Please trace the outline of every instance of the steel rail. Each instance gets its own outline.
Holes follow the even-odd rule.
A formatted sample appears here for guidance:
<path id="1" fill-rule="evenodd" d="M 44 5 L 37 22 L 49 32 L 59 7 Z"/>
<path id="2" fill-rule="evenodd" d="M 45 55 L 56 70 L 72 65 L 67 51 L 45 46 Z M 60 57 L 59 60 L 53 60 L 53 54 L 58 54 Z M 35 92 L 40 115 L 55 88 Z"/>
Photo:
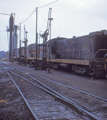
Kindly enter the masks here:
<path id="1" fill-rule="evenodd" d="M 52 82 L 63 86 L 68 88 L 82 93 L 96 98 L 101 100 L 107 102 L 107 99 L 103 98 L 93 94 L 80 90 L 71 86 L 65 85 L 61 83 L 51 80 L 47 78 L 41 76 L 37 74 L 35 74 L 28 72 L 30 74 L 37 76 L 41 78 Z M 26 73 L 25 73 L 21 70 L 19 70 L 19 69 L 12 66 L 12 67 L 22 72 L 27 75 Z"/>
<path id="2" fill-rule="evenodd" d="M 35 120 L 38 120 L 37 116 L 35 114 L 29 104 L 21 91 L 14 80 L 5 68 L 4 69 L 2 65 L 1 67 L 8 75 L 15 85 L 17 89 L 22 97 L 25 103 L 33 116 Z"/>
<path id="3" fill-rule="evenodd" d="M 59 99 L 62 100 L 68 104 L 73 106 L 78 112 L 86 113 L 88 117 L 89 117 L 94 120 L 99 120 L 101 119 L 97 116 L 88 111 L 81 107 L 85 107 L 83 106 L 82 106 L 67 98 L 55 91 L 42 83 L 36 79 L 31 76 L 28 75 L 28 76 L 36 81 L 45 87 L 48 88 L 46 89 L 43 88 L 39 86 L 25 78 L 9 70 L 9 72 L 10 72 L 23 79 L 27 81 L 41 89 L 47 92 L 52 95 L 53 95 Z M 48 89 L 49 89 L 50 90 L 46 90 Z"/>
<path id="4" fill-rule="evenodd" d="M 100 97 L 90 93 L 80 90 L 70 86 L 66 85 L 63 84 L 49 79 L 38 75 L 37 74 L 29 73 L 31 74 L 39 77 L 52 82 L 63 86 L 68 88 L 82 93 L 96 98 L 101 100 L 107 102 L 107 99 L 103 98 Z"/>

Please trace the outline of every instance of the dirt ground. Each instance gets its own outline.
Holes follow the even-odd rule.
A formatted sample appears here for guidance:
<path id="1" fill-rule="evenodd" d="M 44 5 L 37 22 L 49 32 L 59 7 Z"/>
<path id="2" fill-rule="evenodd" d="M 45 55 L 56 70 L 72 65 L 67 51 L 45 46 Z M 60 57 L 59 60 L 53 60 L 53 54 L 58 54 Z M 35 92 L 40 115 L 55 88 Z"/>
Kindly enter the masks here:
<path id="1" fill-rule="evenodd" d="M 64 71 L 60 71 L 52 69 L 51 68 L 51 73 L 48 72 L 48 70 L 36 70 L 33 68 L 29 68 L 29 66 L 22 66 L 16 63 L 10 63 L 15 66 L 16 66 L 21 69 L 25 68 L 27 70 L 33 73 L 35 73 L 43 76 L 48 78 L 62 83 L 66 85 L 72 86 L 79 89 L 93 94 L 107 99 L 107 81 L 106 79 L 102 79 L 100 78 L 96 79 L 90 76 L 84 76 L 76 74 L 70 73 Z M 30 113 L 29 112 L 16 88 L 10 79 L 5 72 L 1 69 L 0 70 L 0 120 L 33 120 Z"/>
<path id="2" fill-rule="evenodd" d="M 0 120 L 33 120 L 33 119 L 31 115 L 28 110 L 28 109 L 25 104 L 20 95 L 15 86 L 6 73 L 1 69 L 0 70 Z"/>
<path id="3" fill-rule="evenodd" d="M 49 74 L 48 69 L 46 70 L 36 70 L 33 68 L 29 68 L 29 65 L 25 66 L 24 65 L 22 66 L 16 63 L 14 63 L 14 66 L 16 66 L 21 69 L 25 69 L 33 73 L 35 73 L 50 79 L 60 82 L 67 85 L 72 86 L 75 88 L 77 88 L 86 92 L 92 93 L 93 94 L 104 98 L 107 99 L 107 79 L 99 78 L 94 78 L 91 76 L 86 76 L 77 74 L 71 73 L 64 71 L 62 71 L 51 69 Z"/>

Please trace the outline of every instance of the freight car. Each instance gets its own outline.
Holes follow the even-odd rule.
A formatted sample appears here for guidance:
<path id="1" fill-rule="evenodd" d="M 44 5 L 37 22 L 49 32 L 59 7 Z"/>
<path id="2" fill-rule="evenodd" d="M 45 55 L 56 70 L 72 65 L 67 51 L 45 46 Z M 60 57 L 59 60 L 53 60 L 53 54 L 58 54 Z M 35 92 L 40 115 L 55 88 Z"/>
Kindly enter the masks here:
<path id="1" fill-rule="evenodd" d="M 106 75 L 107 75 L 107 59 L 106 61 L 107 53 L 107 31 L 105 30 L 100 30 L 102 31 L 93 32 L 88 35 L 83 36 L 79 37 L 75 37 L 68 39 L 58 38 L 50 40 L 47 43 L 49 48 L 50 45 L 50 63 L 52 67 L 55 67 L 60 68 L 65 67 L 65 68 L 73 71 L 77 73 L 85 74 L 89 74 L 93 75 L 97 77 L 102 77 Z M 46 54 L 48 55 L 47 58 L 49 58 L 49 52 Z M 46 60 L 49 61 L 49 59 Z"/>
<path id="2" fill-rule="evenodd" d="M 29 64 L 33 64 L 35 62 L 36 56 L 36 44 L 31 44 L 27 46 L 27 63 Z"/>
<path id="3" fill-rule="evenodd" d="M 27 51 L 27 61 L 30 65 L 30 66 L 34 65 L 33 66 L 35 65 L 35 60 L 38 68 L 39 69 L 46 69 L 46 64 L 47 66 L 46 62 L 47 48 L 46 44 L 38 44 L 37 46 L 37 50 L 36 48 L 36 44 L 30 44 L 29 46 L 28 44 Z M 36 49 L 37 51 L 37 61 L 36 58 Z"/>
<path id="4" fill-rule="evenodd" d="M 20 47 L 22 48 L 15 49 L 13 53 L 15 54 L 13 54 L 14 56 L 14 61 L 23 62 L 24 62 L 25 58 L 24 59 L 25 55 L 25 48 L 24 47 Z"/>

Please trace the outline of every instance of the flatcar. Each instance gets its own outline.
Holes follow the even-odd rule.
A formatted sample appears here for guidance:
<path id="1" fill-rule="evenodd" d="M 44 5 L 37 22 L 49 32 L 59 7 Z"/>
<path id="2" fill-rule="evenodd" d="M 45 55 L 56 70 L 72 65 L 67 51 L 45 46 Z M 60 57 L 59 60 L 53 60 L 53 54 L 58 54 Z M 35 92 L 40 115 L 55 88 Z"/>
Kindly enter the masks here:
<path id="1" fill-rule="evenodd" d="M 102 31 L 93 32 L 88 35 L 83 36 L 79 37 L 75 37 L 68 39 L 59 38 L 59 37 L 48 41 L 47 43 L 50 48 L 50 54 L 49 56 L 49 52 L 46 54 L 48 55 L 47 58 L 50 56 L 50 63 L 52 67 L 61 68 L 61 67 L 65 67 L 65 68 L 73 71 L 77 73 L 86 74 L 95 75 L 93 76 L 100 77 L 107 76 L 107 40 L 107 31 L 105 30 L 100 30 Z M 46 60 L 49 61 L 49 59 Z"/>

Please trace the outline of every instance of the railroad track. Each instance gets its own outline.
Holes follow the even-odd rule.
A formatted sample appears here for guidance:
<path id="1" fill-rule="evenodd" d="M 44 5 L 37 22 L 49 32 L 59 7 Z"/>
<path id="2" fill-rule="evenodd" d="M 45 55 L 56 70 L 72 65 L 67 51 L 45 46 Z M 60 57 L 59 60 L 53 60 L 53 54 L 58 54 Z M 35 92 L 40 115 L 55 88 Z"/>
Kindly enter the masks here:
<path id="1" fill-rule="evenodd" d="M 72 86 L 65 85 L 61 83 L 47 78 L 37 74 L 29 72 L 30 71 L 24 70 L 26 69 L 21 70 L 18 68 L 11 66 L 14 68 L 22 72 L 24 71 L 25 73 L 30 75 L 33 76 L 31 75 L 36 76 L 36 79 L 38 77 L 44 79 L 42 80 L 46 80 L 54 83 L 62 86 L 73 90 L 76 91 L 77 91 L 84 94 L 94 97 L 103 101 L 107 102 L 107 99 L 106 99 L 102 97 L 100 97 L 96 95 L 83 91 L 79 89 L 75 88 Z"/>
<path id="2" fill-rule="evenodd" d="M 35 120 L 39 120 L 38 119 L 36 115 L 33 111 L 26 99 L 25 97 L 18 86 L 15 81 L 11 76 L 7 70 L 2 66 L 1 67 L 8 75 L 13 82 L 17 89 L 24 101 L 32 115 Z"/>
<path id="3" fill-rule="evenodd" d="M 84 94 L 94 97 L 103 101 L 107 102 L 107 99 L 100 97 L 90 93 L 83 91 L 79 89 L 75 88 L 72 86 L 65 85 L 61 83 L 55 81 L 42 76 L 34 73 L 32 73 L 26 70 L 26 72 L 24 69 L 26 75 L 27 74 L 28 74 L 34 77 L 35 75 L 37 79 L 37 77 L 44 79 L 42 80 L 46 80 L 51 82 L 62 86 L 73 90 L 76 91 L 77 91 Z M 15 67 L 12 68 L 14 68 L 24 73 L 23 70 L 21 70 Z"/>
<path id="4" fill-rule="evenodd" d="M 11 74 L 15 74 L 14 75 L 19 77 L 24 80 L 28 81 L 28 77 L 30 79 L 29 83 L 34 84 L 34 85 L 42 90 L 43 90 L 49 94 L 50 94 L 56 98 L 54 99 L 58 99 L 56 100 L 61 101 L 67 105 L 69 105 L 69 107 L 73 109 L 80 115 L 77 115 L 81 117 L 80 118 L 86 119 L 86 117 L 90 118 L 91 119 L 100 119 L 100 118 L 96 116 L 96 115 L 91 112 L 90 113 L 90 109 L 88 112 L 87 108 L 79 104 L 78 104 L 75 102 L 69 99 L 68 100 L 68 96 L 66 97 L 61 94 L 57 92 L 51 88 L 49 86 L 49 82 L 48 82 L 46 82 L 46 79 L 45 77 L 44 79 L 43 76 L 41 81 L 42 81 L 41 83 L 39 80 L 35 79 L 34 74 L 32 76 L 31 73 L 26 73 L 26 72 L 24 73 L 15 68 L 13 69 L 10 68 L 6 70 L 9 70 L 11 73 Z M 39 83 L 39 85 L 36 85 L 38 84 L 33 82 L 35 81 Z M 63 86 L 65 90 L 66 87 L 68 90 L 67 86 Z M 43 80 L 44 82 L 44 80 L 45 79 L 45 86 L 43 82 Z M 47 80 L 50 81 L 52 81 L 53 84 L 53 81 L 48 79 Z M 15 72 L 17 71 L 17 73 L 12 72 L 15 71 Z M 37 75 L 39 78 L 41 77 Z M 47 83 L 48 83 L 48 85 L 46 85 L 46 83 Z M 60 84 L 59 84 L 60 86 L 62 85 Z M 42 87 L 40 86 L 41 84 L 42 86 Z M 77 116 L 76 120 L 78 118 Z M 11 69 L 10 71 L 9 69 L 10 69 Z M 62 91 L 64 91 L 63 89 Z M 25 77 L 22 77 L 23 76 Z M 55 83 L 56 85 L 56 82 Z M 57 84 L 58 86 L 58 83 Z"/>
<path id="5" fill-rule="evenodd" d="M 55 110 L 55 106 L 62 109 L 61 111 L 64 112 L 62 110 L 66 108 L 67 110 L 66 110 L 66 115 L 65 115 L 65 113 L 64 113 L 64 118 L 63 115 L 61 115 L 61 119 L 66 119 L 66 115 L 68 116 L 67 118 L 69 119 L 74 119 L 75 118 L 75 119 L 81 119 L 81 117 L 78 116 L 78 115 L 74 114 L 74 112 L 71 111 L 71 109 L 69 110 L 70 109 L 64 106 L 63 104 L 60 103 L 59 102 L 55 103 L 55 100 L 53 99 L 53 101 L 51 100 L 51 102 L 53 103 L 53 106 Z M 45 90 L 45 92 L 47 92 L 50 93 L 52 96 L 54 96 L 55 98 L 59 98 L 60 97 L 51 93 L 50 91 L 47 91 Z M 12 81 L 14 81 L 13 78 L 10 76 L 10 74 L 5 70 L 5 68 L 4 69 L 5 71 L 7 72 L 11 79 L 12 79 Z M 18 86 L 20 86 L 20 84 L 17 86 L 16 83 L 14 82 L 17 87 L 18 90 L 20 91 L 19 87 Z M 45 120 L 46 116 L 44 116 L 42 118 L 40 117 L 39 119 L 42 119 Z M 58 118 L 58 120 L 60 119 L 59 113 L 57 113 L 58 115 L 56 118 Z M 30 111 L 35 111 L 30 108 Z M 33 116 L 36 116 L 36 115 L 34 115 L 34 113 L 32 113 Z M 48 119 L 52 119 L 52 116 L 49 118 Z M 27 101 L 27 100 L 25 100 L 26 98 L 24 98 L 24 101 Z M 26 102 L 28 107 L 29 106 L 28 103 Z M 24 95 L 22 95 L 22 93 L 20 92 L 23 97 Z M 49 95 L 45 95 L 45 96 L 49 96 Z M 34 117 L 35 119 L 38 119 L 38 118 L 36 118 Z M 42 113 L 40 114 L 41 117 Z M 45 109 L 45 112 L 46 112 L 46 109 Z M 69 116 L 68 116 L 68 113 L 69 113 Z M 48 102 L 50 101 L 48 100 Z M 72 118 L 70 116 L 72 116 Z M 43 89 L 43 88 L 40 88 Z M 40 94 L 40 91 L 39 91 Z M 15 77 L 16 78 L 16 76 Z M 51 105 L 51 103 L 50 104 Z M 80 116 L 82 116 L 80 115 Z M 55 118 L 55 116 L 54 117 Z M 74 116 L 76 116 L 74 117 Z M 3 67 L 2 68 L 3 68 Z M 13 76 L 14 77 L 14 76 Z M 16 81 L 16 80 L 15 80 Z M 29 90 L 29 89 L 28 89 Z M 43 93 L 42 93 L 43 94 Z M 50 97 L 49 97 L 50 98 Z M 51 98 L 52 99 L 52 98 Z M 42 100 L 43 101 L 43 100 Z M 74 114 L 74 115 L 73 115 Z M 49 115 L 50 116 L 50 115 Z"/>

